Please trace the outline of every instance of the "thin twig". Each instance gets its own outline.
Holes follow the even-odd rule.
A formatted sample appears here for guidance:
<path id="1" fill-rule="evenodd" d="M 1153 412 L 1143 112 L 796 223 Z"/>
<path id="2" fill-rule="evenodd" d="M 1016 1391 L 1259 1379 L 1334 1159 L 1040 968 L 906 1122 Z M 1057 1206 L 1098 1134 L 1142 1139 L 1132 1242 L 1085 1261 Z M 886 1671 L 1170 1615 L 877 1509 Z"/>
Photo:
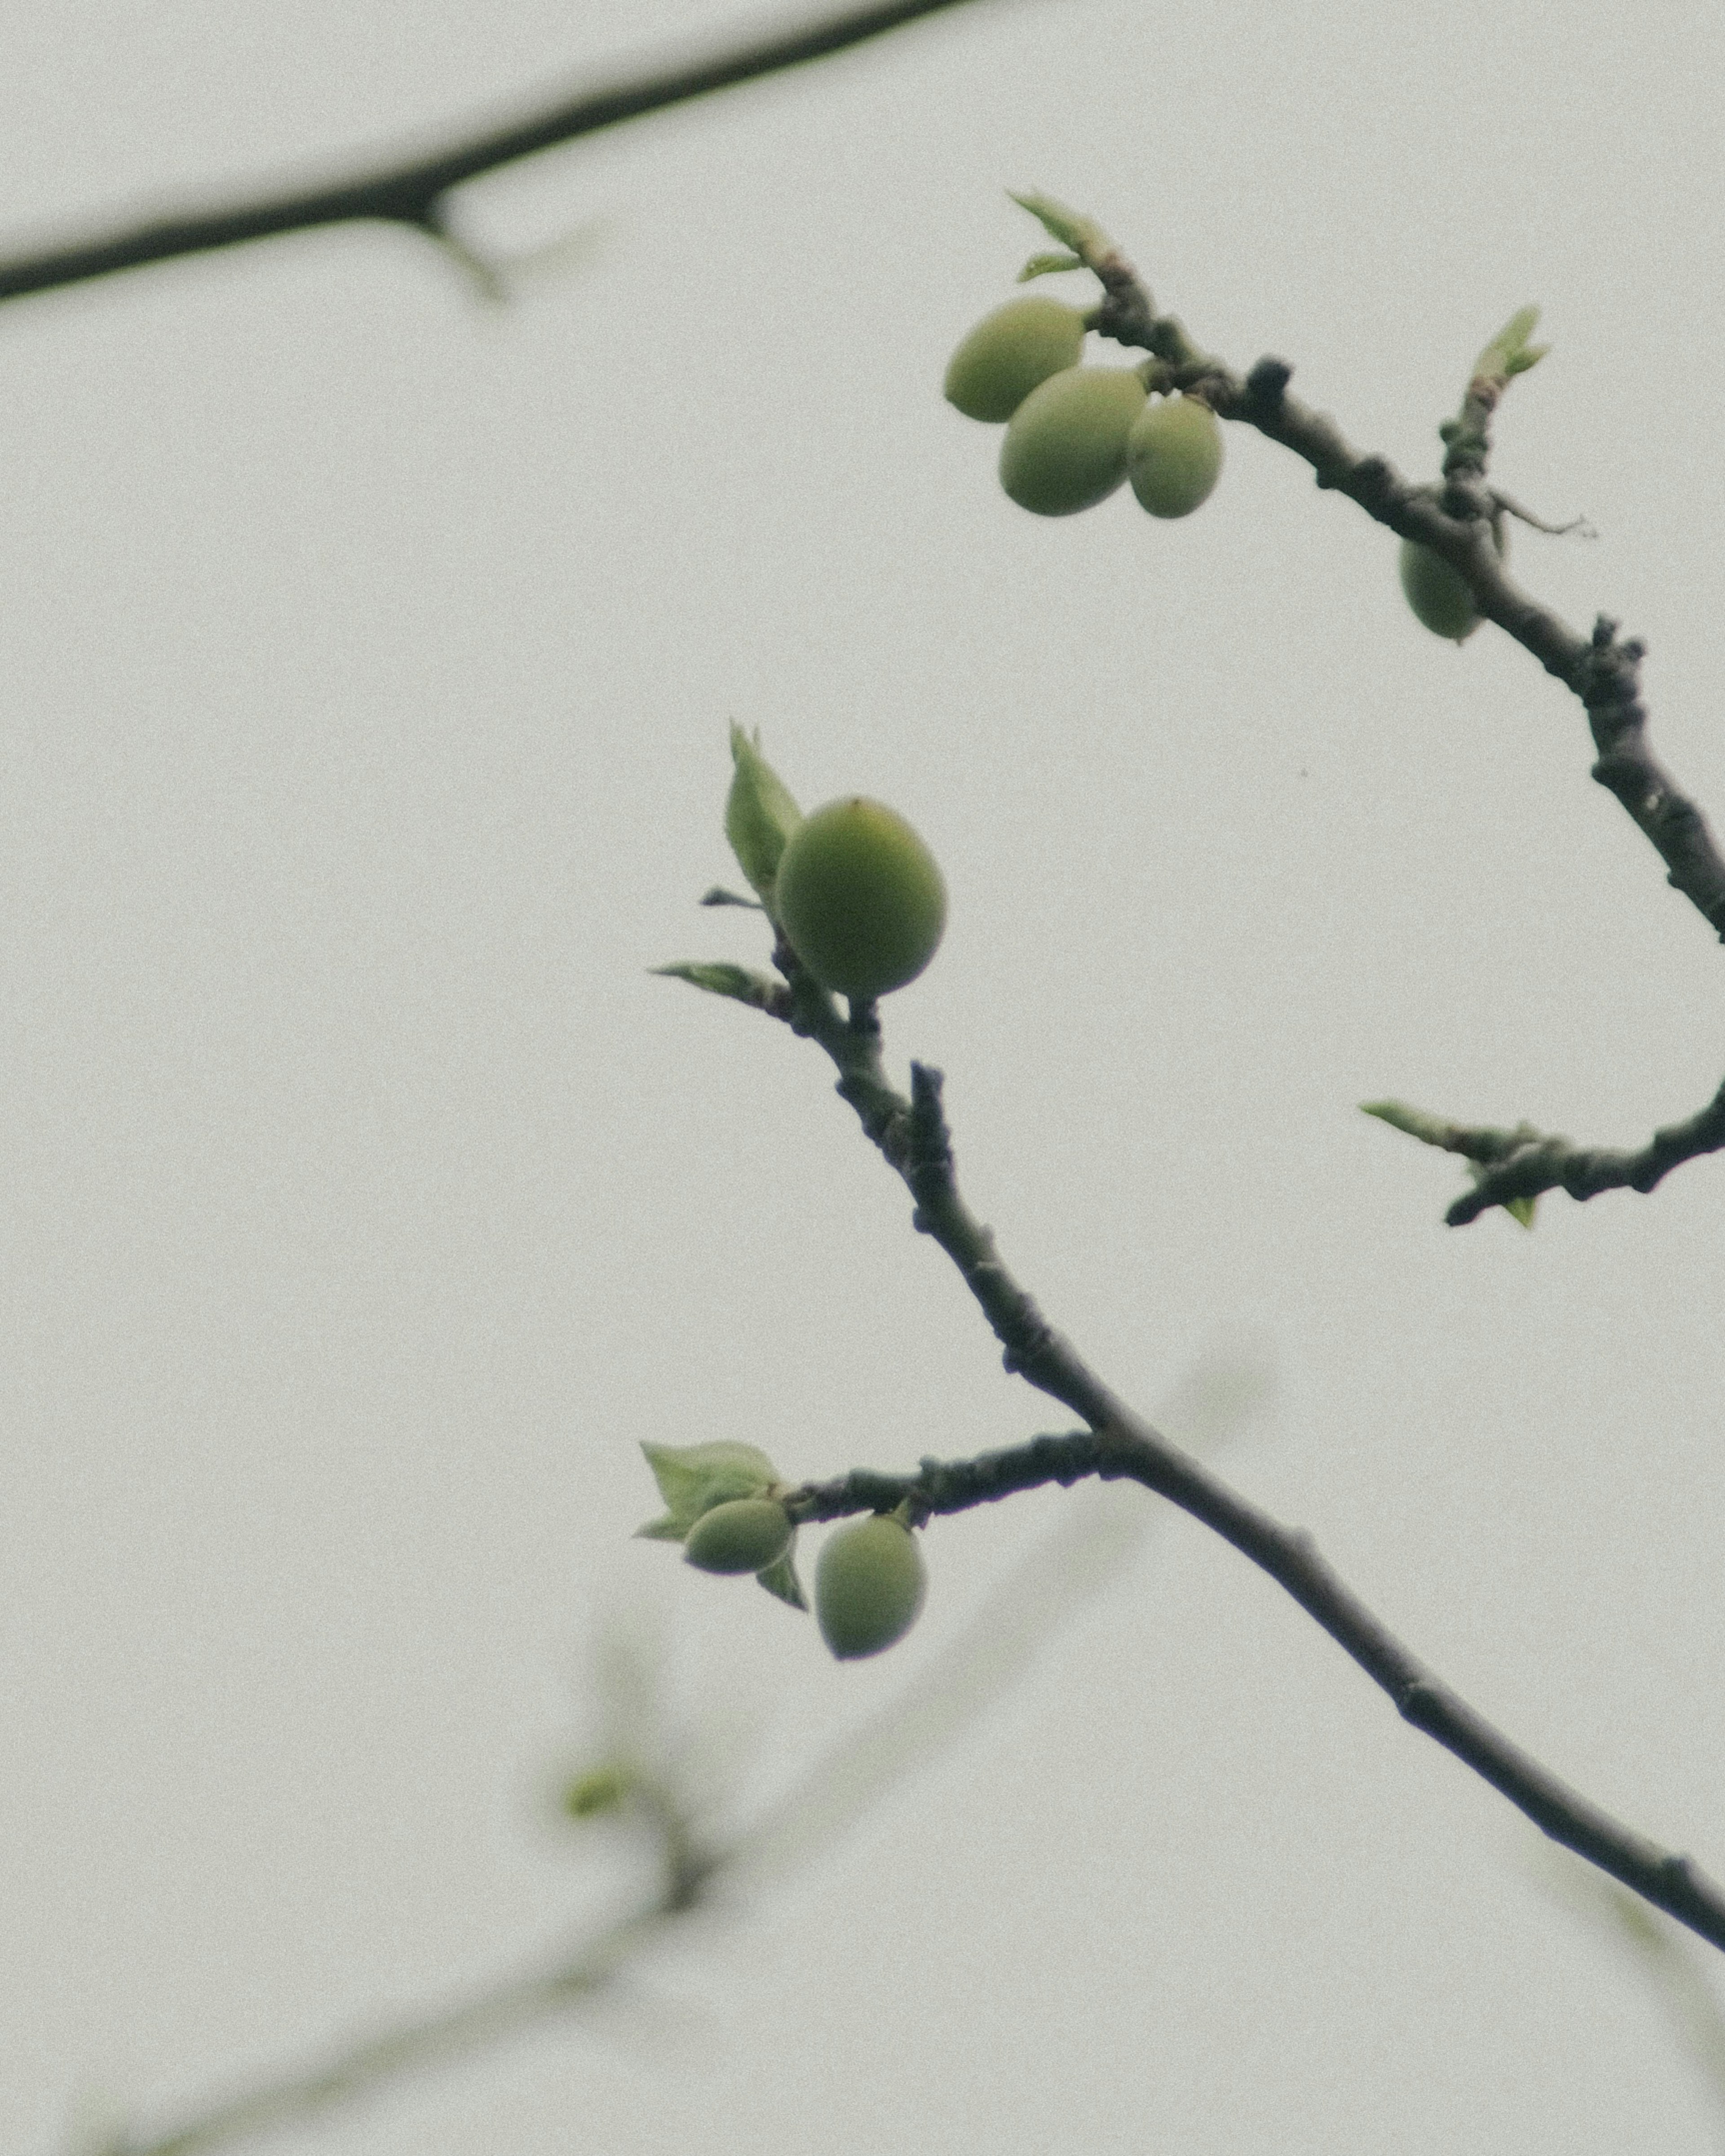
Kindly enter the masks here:
<path id="1" fill-rule="evenodd" d="M 923 1514 L 954 1512 L 1028 1488 L 1095 1476 L 1135 1480 L 1207 1525 L 1277 1582 L 1389 1696 L 1402 1717 L 1438 1742 L 1508 1799 L 1545 1833 L 1725 1951 L 1725 1895 L 1684 1856 L 1669 1852 L 1620 1823 L 1566 1784 L 1491 1725 L 1409 1650 L 1329 1567 L 1308 1534 L 1281 1526 L 1173 1445 L 1110 1390 L 1047 1320 L 999 1258 L 992 1232 L 970 1213 L 958 1188 L 938 1072 L 915 1063 L 908 1100 L 883 1075 L 879 1024 L 872 1006 L 854 1008 L 849 1023 L 781 942 L 774 957 L 790 983 L 793 1030 L 816 1040 L 840 1071 L 837 1088 L 915 1199 L 913 1222 L 951 1257 L 1002 1344 L 1005 1368 L 1080 1415 L 1086 1428 L 964 1461 L 926 1461 L 914 1476 L 861 1471 L 797 1490 L 786 1501 L 800 1518 L 823 1519 L 908 1502 Z"/>
<path id="2" fill-rule="evenodd" d="M 1459 418 L 1440 429 L 1446 444 L 1442 487 L 1408 481 L 1382 454 L 1355 451 L 1328 415 L 1313 410 L 1287 393 L 1293 367 L 1279 357 L 1261 357 L 1244 378 L 1195 345 L 1176 317 L 1158 316 L 1151 294 L 1127 258 L 1088 220 L 1077 219 L 1061 233 L 1077 232 L 1076 249 L 1103 285 L 1104 300 L 1090 321 L 1098 332 L 1162 359 L 1172 385 L 1199 392 L 1220 417 L 1252 425 L 1312 465 L 1319 488 L 1344 493 L 1381 524 L 1440 554 L 1466 579 L 1478 613 L 1499 625 L 1582 701 L 1598 752 L 1591 776 L 1614 793 L 1665 860 L 1669 877 L 1725 941 L 1725 863 L 1698 808 L 1659 762 L 1646 740 L 1646 714 L 1638 696 L 1643 643 L 1618 639 L 1618 623 L 1601 614 L 1586 639 L 1520 588 L 1507 573 L 1493 538 L 1494 517 L 1523 513 L 1485 485 L 1490 418 L 1504 383 L 1477 376 L 1469 382 Z M 1059 208 L 1040 198 L 1019 198 L 1038 217 Z"/>
<path id="3" fill-rule="evenodd" d="M 644 116 L 846 49 L 966 0 L 875 0 L 876 3 L 814 18 L 772 33 L 742 37 L 719 51 L 645 66 L 614 81 L 561 92 L 536 110 L 459 136 L 454 142 L 416 157 L 389 158 L 320 184 L 286 184 L 239 201 L 117 224 L 82 240 L 0 259 L 0 300 L 59 288 L 126 269 L 226 248 L 285 233 L 358 221 L 383 221 L 421 232 L 457 254 L 469 271 L 486 283 L 490 270 L 451 238 L 444 198 L 463 182 L 537 152 Z"/>
<path id="4" fill-rule="evenodd" d="M 1559 1187 L 1579 1202 L 1619 1188 L 1649 1194 L 1671 1169 L 1688 1160 L 1725 1149 L 1725 1083 L 1711 1101 L 1692 1117 L 1660 1129 L 1637 1151 L 1583 1147 L 1523 1125 L 1512 1130 L 1460 1125 L 1394 1101 L 1370 1104 L 1365 1111 L 1431 1146 L 1469 1158 L 1480 1170 L 1476 1184 L 1452 1204 L 1445 1216 L 1448 1225 L 1466 1225 L 1492 1207 L 1525 1203 Z"/>

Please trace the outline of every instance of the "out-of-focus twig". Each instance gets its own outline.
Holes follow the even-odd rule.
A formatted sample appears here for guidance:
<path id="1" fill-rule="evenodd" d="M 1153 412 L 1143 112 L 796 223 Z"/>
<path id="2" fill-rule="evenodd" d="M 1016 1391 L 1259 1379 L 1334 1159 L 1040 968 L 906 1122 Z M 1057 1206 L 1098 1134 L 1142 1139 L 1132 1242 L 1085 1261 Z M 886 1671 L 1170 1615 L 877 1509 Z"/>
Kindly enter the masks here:
<path id="1" fill-rule="evenodd" d="M 529 156 L 637 118 L 838 53 L 969 0 L 873 0 L 873 3 L 825 14 L 770 32 L 744 34 L 708 53 L 643 64 L 612 81 L 555 93 L 523 114 L 474 130 L 428 152 L 390 157 L 321 183 L 288 183 L 235 200 L 137 220 L 124 220 L 78 241 L 14 253 L 0 259 L 0 300 L 76 284 L 117 271 L 290 233 L 362 221 L 391 223 L 422 234 L 448 249 L 482 290 L 495 290 L 497 265 L 488 264 L 456 236 L 449 221 L 449 197 L 462 183 Z"/>

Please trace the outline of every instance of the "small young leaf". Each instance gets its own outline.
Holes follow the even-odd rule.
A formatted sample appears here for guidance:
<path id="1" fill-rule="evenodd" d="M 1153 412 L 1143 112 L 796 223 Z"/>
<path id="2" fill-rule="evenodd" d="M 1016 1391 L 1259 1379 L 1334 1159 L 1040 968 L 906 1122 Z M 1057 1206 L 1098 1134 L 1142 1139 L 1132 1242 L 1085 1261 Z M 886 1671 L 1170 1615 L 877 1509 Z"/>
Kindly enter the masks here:
<path id="1" fill-rule="evenodd" d="M 734 722 L 731 728 L 731 747 L 735 768 L 725 811 L 725 834 L 749 883 L 769 906 L 779 859 L 788 839 L 803 819 L 795 801 L 759 751 L 758 733 L 753 741 Z"/>
<path id="2" fill-rule="evenodd" d="M 759 1585 L 793 1609 L 806 1613 L 809 1606 L 796 1572 L 793 1558 L 794 1545 L 774 1564 L 757 1575 Z"/>
<path id="3" fill-rule="evenodd" d="M 1108 251 L 1109 243 L 1100 225 L 1049 197 L 1035 193 L 1019 193 L 1009 189 L 1009 198 L 1038 219 L 1051 238 L 1079 256 L 1082 263 Z"/>
<path id="4" fill-rule="evenodd" d="M 1538 1198 L 1537 1194 L 1506 1200 L 1503 1209 L 1525 1229 L 1531 1229 L 1534 1225 Z"/>
<path id="5" fill-rule="evenodd" d="M 1531 305 L 1518 311 L 1481 352 L 1472 370 L 1476 379 L 1505 381 L 1533 367 L 1550 347 L 1530 346 L 1528 341 L 1538 323 L 1540 310 Z"/>
<path id="6" fill-rule="evenodd" d="M 1398 1101 L 1385 1101 L 1359 1105 L 1362 1111 L 1427 1143 L 1442 1146 L 1453 1127 L 1445 1120 Z"/>
<path id="7" fill-rule="evenodd" d="M 1023 283 L 1044 275 L 1081 269 L 1085 266 L 1081 257 L 1070 252 L 1038 254 L 1030 258 L 1018 274 L 1017 282 Z"/>
<path id="8" fill-rule="evenodd" d="M 668 1447 L 644 1442 L 641 1446 L 668 1509 L 663 1517 L 637 1530 L 638 1538 L 682 1541 L 697 1517 L 721 1502 L 763 1496 L 778 1484 L 779 1479 L 771 1460 L 756 1447 L 737 1442 L 718 1441 L 688 1447 Z"/>
<path id="9" fill-rule="evenodd" d="M 780 992 L 778 984 L 744 968 L 722 962 L 680 962 L 650 969 L 655 975 L 682 980 L 714 994 L 739 1001 L 757 1009 L 768 1009 Z"/>

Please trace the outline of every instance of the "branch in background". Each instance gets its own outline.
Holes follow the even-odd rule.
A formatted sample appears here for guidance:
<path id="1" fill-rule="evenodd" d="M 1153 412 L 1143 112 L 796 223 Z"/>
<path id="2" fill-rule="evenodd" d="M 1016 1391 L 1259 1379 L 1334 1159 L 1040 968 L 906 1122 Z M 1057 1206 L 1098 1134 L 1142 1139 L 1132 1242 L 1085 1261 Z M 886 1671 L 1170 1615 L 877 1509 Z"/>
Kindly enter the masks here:
<path id="1" fill-rule="evenodd" d="M 209 2105 L 158 2134 L 110 2133 L 81 2144 L 78 2156 L 190 2156 L 317 2116 L 424 2068 L 450 2063 L 516 2034 L 561 2018 L 609 1989 L 628 1963 L 679 1920 L 782 1874 L 814 1853 L 1012 1686 L 1061 1624 L 1116 1576 L 1140 1546 L 1151 1517 L 1106 1504 L 1069 1509 L 999 1581 L 975 1618 L 874 1716 L 850 1732 L 785 1795 L 737 1830 L 708 1838 L 692 1822 L 703 1804 L 685 1761 L 659 1728 L 651 1669 L 613 1640 L 598 1675 L 611 1708 L 598 1748 L 610 1760 L 656 1754 L 646 1773 L 612 1763 L 583 1774 L 565 1793 L 565 1809 L 578 1816 L 631 1808 L 659 1841 L 662 1878 L 653 1897 L 560 1963 L 515 1974 L 459 2003 L 406 2019 L 393 2030 L 338 2048 L 321 2062 L 274 2077 Z M 1195 1368 L 1168 1407 L 1193 1444 L 1205 1450 L 1233 1435 L 1260 1405 L 1269 1382 L 1260 1367 L 1214 1362 Z"/>
<path id="2" fill-rule="evenodd" d="M 215 2102 L 167 2131 L 140 2138 L 126 2130 L 86 2144 L 82 2156 L 188 2156 L 311 2118 L 415 2069 L 451 2061 L 591 1999 L 609 1987 L 624 1963 L 653 1936 L 700 1907 L 726 1861 L 725 1854 L 696 1849 L 681 1818 L 655 1792 L 643 1790 L 635 1806 L 649 1818 L 660 1843 L 663 1876 L 658 1892 L 635 1912 L 603 1930 L 573 1957 L 559 1964 L 511 1978 L 458 2004 L 414 2017 L 377 2035 L 344 2046 L 323 2061 Z"/>
<path id="3" fill-rule="evenodd" d="M 957 1512 L 1025 1488 L 1088 1478 L 1134 1480 L 1199 1519 L 1275 1579 L 1389 1695 L 1400 1713 L 1487 1781 L 1548 1835 L 1725 1951 L 1725 1894 L 1692 1865 L 1619 1823 L 1511 1742 L 1407 1650 L 1322 1558 L 1309 1534 L 1286 1527 L 1220 1481 L 1117 1398 L 1044 1316 L 1000 1259 L 992 1231 L 970 1213 L 958 1187 L 939 1072 L 914 1063 L 908 1100 L 886 1079 L 876 1006 L 853 1002 L 848 1020 L 779 937 L 773 960 L 790 987 L 788 1024 L 824 1049 L 839 1072 L 837 1090 L 914 1199 L 913 1224 L 950 1256 L 1002 1344 L 1005 1367 L 1080 1416 L 1086 1428 L 965 1461 L 925 1461 L 916 1476 L 896 1476 L 862 1471 L 788 1493 L 785 1506 L 799 1519 L 825 1519 L 908 1502 L 924 1514 Z"/>
<path id="4" fill-rule="evenodd" d="M 81 241 L 0 259 L 0 300 L 72 285 L 116 271 L 299 231 L 358 221 L 390 222 L 418 231 L 451 250 L 484 288 L 495 284 L 495 272 L 454 238 L 449 228 L 447 198 L 461 183 L 533 154 L 639 117 L 842 51 L 967 0 L 875 0 L 875 3 L 744 39 L 708 56 L 664 63 L 611 83 L 562 94 L 540 110 L 478 131 L 418 157 L 392 159 L 321 185 L 286 187 L 235 203 L 115 226 Z"/>
<path id="5" fill-rule="evenodd" d="M 1368 1104 L 1363 1111 L 1440 1149 L 1462 1156 L 1476 1165 L 1476 1185 L 1452 1204 L 1445 1216 L 1448 1225 L 1466 1225 L 1494 1205 L 1517 1210 L 1517 1217 L 1531 1223 L 1532 1204 L 1542 1193 L 1560 1188 L 1581 1202 L 1607 1190 L 1626 1188 L 1649 1194 L 1671 1169 L 1692 1158 L 1725 1149 L 1725 1083 L 1708 1104 L 1686 1121 L 1661 1128 L 1637 1152 L 1579 1147 L 1560 1136 L 1547 1136 L 1524 1124 L 1512 1130 L 1464 1127 L 1393 1101 Z"/>

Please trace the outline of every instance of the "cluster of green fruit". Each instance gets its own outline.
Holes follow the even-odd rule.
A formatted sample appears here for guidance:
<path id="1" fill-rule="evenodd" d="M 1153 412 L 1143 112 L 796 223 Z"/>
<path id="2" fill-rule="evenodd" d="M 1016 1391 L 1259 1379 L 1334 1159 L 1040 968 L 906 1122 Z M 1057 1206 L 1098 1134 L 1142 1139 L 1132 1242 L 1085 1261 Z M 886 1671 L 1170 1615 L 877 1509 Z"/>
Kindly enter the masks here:
<path id="1" fill-rule="evenodd" d="M 721 1442 L 684 1448 L 643 1445 L 669 1510 L 639 1531 L 646 1538 L 681 1541 L 688 1563 L 720 1576 L 752 1576 L 777 1596 L 799 1609 L 806 1607 L 794 1567 L 795 1526 L 783 1502 L 787 1491 L 766 1455 L 747 1445 Z M 916 1534 L 902 1510 L 852 1521 L 830 1535 L 821 1551 L 815 1573 L 814 1612 L 824 1640 L 836 1659 L 856 1660 L 883 1651 L 906 1635 L 919 1614 L 926 1589 L 926 1570 Z"/>
<path id="2" fill-rule="evenodd" d="M 1224 453 L 1220 426 L 1213 410 L 1198 394 L 1150 395 L 1146 382 L 1155 368 L 1086 367 L 1080 363 L 1088 323 L 1079 310 L 1046 296 L 1029 295 L 1008 302 L 980 321 L 957 347 L 947 370 L 944 394 L 963 414 L 981 422 L 1006 424 L 999 467 L 1002 487 L 1013 501 L 1036 514 L 1052 516 L 1076 513 L 1102 501 L 1127 480 L 1142 507 L 1159 518 L 1183 518 L 1207 500 L 1219 477 Z"/>
<path id="3" fill-rule="evenodd" d="M 732 742 L 735 770 L 726 811 L 726 833 L 742 867 L 798 960 L 824 989 L 865 1003 L 909 983 L 926 968 L 940 942 L 946 921 L 947 896 L 943 879 L 929 849 L 905 819 L 882 803 L 862 796 L 843 797 L 805 816 L 754 743 L 733 726 Z"/>

